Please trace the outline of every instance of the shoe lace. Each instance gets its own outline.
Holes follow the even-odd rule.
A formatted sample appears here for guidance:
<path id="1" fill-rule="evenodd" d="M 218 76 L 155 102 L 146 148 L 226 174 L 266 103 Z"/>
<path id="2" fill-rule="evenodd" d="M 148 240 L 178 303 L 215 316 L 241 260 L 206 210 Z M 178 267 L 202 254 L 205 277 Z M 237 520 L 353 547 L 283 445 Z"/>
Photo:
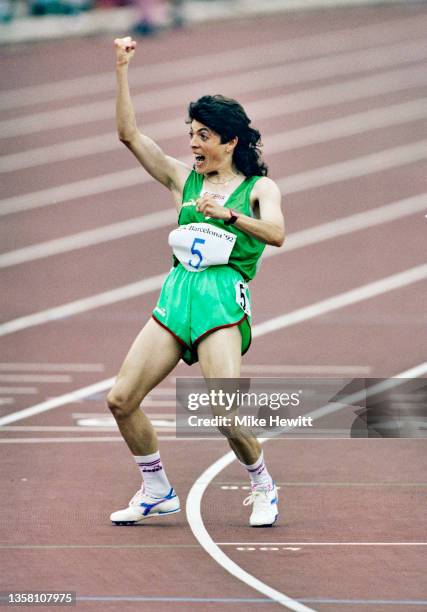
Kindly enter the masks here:
<path id="1" fill-rule="evenodd" d="M 268 497 L 268 491 L 256 489 L 251 492 L 252 493 L 246 497 L 243 501 L 243 505 L 245 506 L 253 504 L 257 504 L 265 505 L 269 508 Z"/>
<path id="2" fill-rule="evenodd" d="M 143 494 L 143 487 L 140 487 L 142 488 L 138 490 L 132 498 L 129 503 L 129 505 L 139 505 L 139 504 L 141 501 Z"/>

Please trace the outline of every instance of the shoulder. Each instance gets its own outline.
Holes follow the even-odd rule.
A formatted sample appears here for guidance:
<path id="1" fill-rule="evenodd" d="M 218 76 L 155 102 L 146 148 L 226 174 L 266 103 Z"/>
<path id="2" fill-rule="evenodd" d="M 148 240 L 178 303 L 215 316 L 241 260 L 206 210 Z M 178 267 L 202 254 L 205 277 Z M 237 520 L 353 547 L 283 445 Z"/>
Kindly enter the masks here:
<path id="1" fill-rule="evenodd" d="M 255 183 L 252 191 L 252 195 L 254 199 L 258 200 L 267 197 L 281 198 L 281 193 L 277 183 L 270 178 L 266 176 L 261 176 Z"/>

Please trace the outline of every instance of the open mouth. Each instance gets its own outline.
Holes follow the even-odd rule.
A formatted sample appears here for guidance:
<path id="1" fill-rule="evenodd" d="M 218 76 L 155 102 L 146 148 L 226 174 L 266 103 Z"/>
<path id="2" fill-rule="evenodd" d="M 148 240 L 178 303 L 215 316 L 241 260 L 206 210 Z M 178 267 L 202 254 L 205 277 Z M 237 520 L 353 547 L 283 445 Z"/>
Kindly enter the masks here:
<path id="1" fill-rule="evenodd" d="M 196 168 L 202 166 L 205 161 L 205 156 L 201 155 L 195 155 L 194 160 L 195 158 L 195 164 L 194 164 Z"/>

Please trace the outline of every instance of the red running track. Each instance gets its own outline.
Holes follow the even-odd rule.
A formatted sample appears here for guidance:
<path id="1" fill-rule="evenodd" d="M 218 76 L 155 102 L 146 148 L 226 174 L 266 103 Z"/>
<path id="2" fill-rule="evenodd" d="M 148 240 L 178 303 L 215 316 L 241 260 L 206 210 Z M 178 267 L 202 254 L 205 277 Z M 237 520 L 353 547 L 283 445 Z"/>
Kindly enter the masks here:
<path id="1" fill-rule="evenodd" d="M 184 513 L 135 528 L 114 529 L 107 520 L 111 510 L 122 506 L 138 486 L 138 475 L 103 403 L 108 383 L 78 399 L 64 395 L 113 377 L 133 337 L 148 317 L 170 260 L 166 236 L 174 222 L 169 195 L 145 176 L 114 136 L 114 84 L 112 40 L 99 37 L 12 47 L 2 52 L 0 195 L 2 302 L 0 381 L 0 439 L 3 500 L 1 511 L 3 560 L 0 590 L 76 590 L 79 610 L 236 610 L 297 609 L 383 612 L 427 608 L 424 574 L 426 462 L 426 440 L 270 440 L 264 447 L 269 466 L 280 486 L 281 518 L 274 530 L 250 530 L 241 502 L 247 493 L 245 477 L 236 462 L 229 463 L 210 481 L 201 503 L 201 518 L 216 551 L 221 550 L 240 568 L 238 577 L 227 572 L 193 535 Z M 239 97 L 262 133 L 271 176 L 282 186 L 289 239 L 282 251 L 266 258 L 253 287 L 255 338 L 242 373 L 287 376 L 387 377 L 413 369 L 425 361 L 425 241 L 427 131 L 426 6 L 397 6 L 295 13 L 205 25 L 141 42 L 130 75 L 141 122 L 169 153 L 184 158 L 189 154 L 184 121 L 187 100 L 208 91 Z M 146 403 L 149 414 L 166 422 L 160 428 L 162 458 L 183 501 L 200 476 L 228 451 L 224 440 L 176 440 L 173 434 L 175 377 L 200 373 L 181 364 Z M 19 411 L 45 402 L 58 397 L 58 407 L 28 416 Z M 289 315 L 313 304 L 317 306 L 295 323 Z M 280 604 L 258 587 L 260 583 L 283 596 Z M 344 307 L 335 298 L 356 289 Z M 264 324 L 274 320 L 277 324 L 267 334 Z M 365 293 L 376 282 L 375 296 Z"/>

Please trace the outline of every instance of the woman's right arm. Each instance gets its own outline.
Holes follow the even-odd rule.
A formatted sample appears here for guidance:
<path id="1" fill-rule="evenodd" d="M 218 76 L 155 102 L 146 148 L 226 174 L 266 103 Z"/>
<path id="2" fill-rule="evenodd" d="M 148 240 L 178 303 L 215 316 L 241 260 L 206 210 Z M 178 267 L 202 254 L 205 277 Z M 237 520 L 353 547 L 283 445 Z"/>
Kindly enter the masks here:
<path id="1" fill-rule="evenodd" d="M 130 61 L 135 53 L 136 43 L 129 37 L 115 40 L 116 54 L 116 72 L 117 82 L 116 115 L 117 130 L 119 139 L 127 146 L 150 175 L 176 194 L 180 195 L 191 168 L 185 164 L 165 154 L 159 146 L 151 139 L 139 131 L 136 122 L 135 114 L 130 94 L 128 79 L 128 69 Z"/>

